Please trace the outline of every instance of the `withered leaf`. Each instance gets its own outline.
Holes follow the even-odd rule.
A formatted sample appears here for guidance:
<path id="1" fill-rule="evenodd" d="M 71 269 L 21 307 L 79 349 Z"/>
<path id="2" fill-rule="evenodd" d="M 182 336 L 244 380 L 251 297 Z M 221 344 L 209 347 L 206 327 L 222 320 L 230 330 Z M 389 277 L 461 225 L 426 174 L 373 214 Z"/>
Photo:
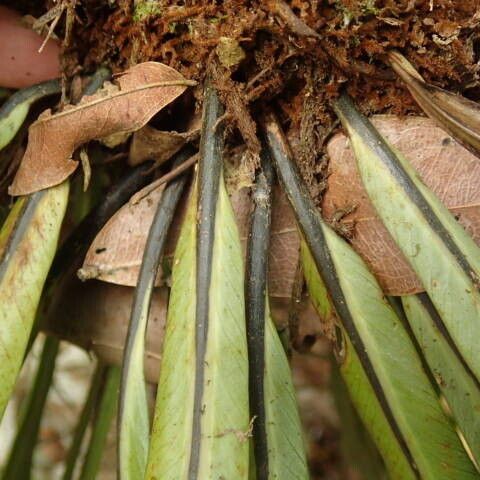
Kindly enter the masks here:
<path id="1" fill-rule="evenodd" d="M 428 84 L 405 57 L 396 51 L 389 51 L 388 58 L 391 66 L 398 75 L 405 83 L 411 94 L 427 115 L 452 136 L 475 154 L 480 154 L 480 106 L 475 102 L 459 95 L 449 92 L 433 85 Z"/>
<path id="2" fill-rule="evenodd" d="M 40 327 L 46 332 L 95 353 L 97 357 L 108 364 L 121 365 L 132 305 L 134 289 L 129 287 L 117 286 L 102 282 L 88 282 L 83 284 L 77 279 L 73 279 L 62 297 L 45 319 L 45 323 Z M 156 288 L 153 293 L 149 316 L 144 363 L 145 373 L 147 381 L 157 383 L 159 376 L 159 366 L 165 326 L 168 295 L 167 288 Z M 65 321 L 65 311 L 69 312 L 68 321 Z"/>
<path id="3" fill-rule="evenodd" d="M 138 203 L 125 205 L 115 214 L 99 233 L 90 247 L 85 259 L 80 275 L 83 279 L 94 278 L 124 286 L 135 286 L 149 229 L 158 203 L 161 197 L 162 189 L 156 189 L 143 198 Z M 293 213 L 284 194 L 277 186 L 274 190 L 272 224 L 272 239 L 269 260 L 269 292 L 272 297 L 290 298 L 299 256 L 299 240 Z M 250 222 L 250 214 L 252 206 L 249 188 L 244 187 L 234 192 L 231 197 L 244 254 Z M 187 204 L 183 198 L 173 223 L 165 251 L 165 256 L 172 256 Z M 161 286 L 164 282 L 159 273 L 156 284 Z"/>
<path id="4" fill-rule="evenodd" d="M 194 130 L 182 133 L 174 131 L 160 131 L 146 124 L 145 126 L 133 134 L 132 141 L 130 145 L 129 158 L 129 164 L 133 166 L 148 160 L 154 160 L 157 165 L 163 163 L 169 159 L 182 148 L 185 144 L 198 138 L 200 130 L 198 128 Z"/>
<path id="5" fill-rule="evenodd" d="M 163 191 L 163 186 L 152 191 L 138 202 L 125 204 L 105 225 L 99 232 L 88 251 L 82 268 L 78 275 L 84 280 L 94 278 L 116 284 L 135 287 L 149 230 L 159 201 Z M 173 250 L 171 246 L 173 241 L 169 241 L 166 249 L 170 254 Z M 161 275 L 157 280 L 157 285 L 162 284 Z"/>
<path id="6" fill-rule="evenodd" d="M 108 85 L 94 95 L 86 97 L 81 103 L 75 106 L 68 106 L 61 112 L 53 115 L 46 110 L 30 128 L 28 146 L 17 174 L 8 192 L 12 195 L 25 195 L 61 183 L 77 168 L 78 163 L 71 158 L 74 150 L 86 141 L 107 137 L 115 133 L 134 131 L 142 127 L 159 111 L 184 92 L 187 86 L 195 83 L 184 79 L 176 70 L 165 65 L 154 62 L 147 62 L 136 65 L 116 78 L 116 85 Z"/>
<path id="7" fill-rule="evenodd" d="M 480 165 L 476 157 L 456 142 L 432 121 L 422 117 L 411 117 L 401 118 L 393 116 L 382 115 L 372 117 L 372 122 L 382 135 L 395 147 L 406 156 L 424 182 L 452 212 L 477 243 L 480 243 Z M 330 158 L 328 188 L 323 204 L 323 213 L 326 218 L 332 218 L 337 210 L 355 205 L 356 209 L 344 221 L 355 223 L 352 245 L 362 256 L 378 279 L 385 292 L 390 295 L 404 295 L 422 291 L 422 286 L 376 214 L 360 179 L 353 154 L 344 135 L 339 133 L 328 143 L 328 153 Z"/>

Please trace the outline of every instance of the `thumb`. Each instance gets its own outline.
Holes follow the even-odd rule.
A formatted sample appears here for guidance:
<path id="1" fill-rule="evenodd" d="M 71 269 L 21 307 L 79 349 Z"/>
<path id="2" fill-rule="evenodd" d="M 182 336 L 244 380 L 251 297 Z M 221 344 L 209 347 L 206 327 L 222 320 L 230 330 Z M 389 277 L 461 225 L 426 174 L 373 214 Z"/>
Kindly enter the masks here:
<path id="1" fill-rule="evenodd" d="M 60 49 L 58 43 L 53 40 L 48 40 L 41 53 L 37 52 L 43 41 L 42 37 L 22 24 L 20 15 L 14 11 L 0 5 L 0 86 L 10 88 L 22 88 L 60 76 L 60 66 L 59 57 Z"/>

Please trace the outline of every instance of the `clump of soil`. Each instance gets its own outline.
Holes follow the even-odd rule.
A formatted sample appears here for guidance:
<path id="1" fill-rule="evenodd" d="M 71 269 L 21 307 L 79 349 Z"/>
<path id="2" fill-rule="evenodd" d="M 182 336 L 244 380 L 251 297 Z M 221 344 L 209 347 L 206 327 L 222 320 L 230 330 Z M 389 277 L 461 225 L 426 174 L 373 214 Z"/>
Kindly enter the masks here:
<path id="1" fill-rule="evenodd" d="M 397 48 L 417 67 L 426 80 L 444 88 L 476 98 L 480 95 L 478 79 L 480 40 L 480 16 L 476 3 L 459 0 L 394 1 L 390 0 L 328 0 L 252 1 L 240 0 L 210 1 L 152 0 L 108 2 L 77 0 L 78 20 L 75 24 L 69 53 L 87 71 L 105 62 L 118 72 L 137 62 L 152 60 L 163 62 L 178 70 L 185 76 L 202 82 L 210 70 L 226 104 L 231 124 L 237 127 L 250 150 L 257 154 L 259 147 L 253 117 L 267 103 L 277 108 L 292 140 L 304 175 L 316 196 L 321 192 L 324 167 L 322 148 L 335 120 L 328 102 L 345 87 L 366 113 L 417 114 L 418 107 L 382 60 L 387 49 Z"/>
<path id="2" fill-rule="evenodd" d="M 323 146 L 336 122 L 329 103 L 343 87 L 353 96 L 363 111 L 369 114 L 387 112 L 401 115 L 420 112 L 413 100 L 382 59 L 387 49 L 398 48 L 417 68 L 427 81 L 475 99 L 479 98 L 480 14 L 477 1 L 451 0 L 259 0 L 228 0 L 212 2 L 204 0 L 125 0 L 102 2 L 95 0 L 76 0 L 73 31 L 64 52 L 67 77 L 79 71 L 91 72 L 100 64 L 107 64 L 115 71 L 121 71 L 136 63 L 148 60 L 160 61 L 178 70 L 186 77 L 200 81 L 196 96 L 201 98 L 201 85 L 208 72 L 214 79 L 226 105 L 229 123 L 238 132 L 252 153 L 258 153 L 259 143 L 253 118 L 267 104 L 278 111 L 291 140 L 303 173 L 315 197 L 321 193 L 324 175 Z M 59 3 L 48 0 L 45 5 L 47 9 Z"/>

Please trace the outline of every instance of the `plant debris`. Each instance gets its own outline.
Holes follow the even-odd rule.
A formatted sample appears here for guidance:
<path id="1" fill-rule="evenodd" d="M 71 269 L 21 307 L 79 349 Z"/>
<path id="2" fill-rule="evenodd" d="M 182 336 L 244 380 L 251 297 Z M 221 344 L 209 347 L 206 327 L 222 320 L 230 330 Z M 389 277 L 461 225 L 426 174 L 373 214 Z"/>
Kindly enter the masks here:
<path id="1" fill-rule="evenodd" d="M 74 149 L 91 139 L 98 139 L 122 132 L 134 131 L 142 127 L 159 111 L 184 92 L 191 83 L 170 67 L 154 62 L 147 62 L 133 67 L 117 78 L 116 84 L 108 84 L 100 91 L 94 95 L 85 97 L 78 105 L 65 107 L 63 111 L 53 115 L 47 109 L 30 128 L 28 146 L 19 169 L 9 191 L 10 195 L 25 195 L 61 183 L 77 168 L 78 162 L 71 159 Z"/>
<path id="2" fill-rule="evenodd" d="M 425 112 L 429 116 L 441 127 L 467 148 L 471 149 L 474 154 L 480 153 L 480 107 L 478 103 L 426 83 L 409 62 L 399 52 L 391 51 L 388 56 L 391 66 L 404 82 L 412 95 Z"/>
<path id="3" fill-rule="evenodd" d="M 180 133 L 175 131 L 164 131 L 158 130 L 146 124 L 145 126 L 133 134 L 129 152 L 129 165 L 136 165 L 149 160 L 154 160 L 156 165 L 160 165 L 169 159 L 182 148 L 185 144 L 198 139 L 200 131 L 198 128 L 184 133 Z"/>
<path id="4" fill-rule="evenodd" d="M 419 114 L 418 106 L 384 61 L 386 53 L 393 48 L 400 50 L 416 67 L 427 82 L 476 99 L 480 98 L 478 44 L 480 17 L 476 3 L 457 0 L 427 0 L 398 2 L 373 0 L 303 1 L 275 1 L 229 0 L 214 3 L 201 0 L 192 4 L 175 0 L 154 2 L 146 0 L 97 3 L 93 0 L 82 0 L 76 10 L 83 23 L 76 22 L 73 30 L 74 60 L 68 68 L 74 69 L 78 63 L 87 71 L 105 62 L 117 72 L 143 61 L 156 60 L 175 68 L 184 76 L 203 82 L 208 72 L 214 70 L 215 82 L 226 108 L 226 122 L 238 129 L 252 154 L 258 154 L 259 146 L 254 118 L 258 110 L 264 108 L 266 102 L 277 105 L 283 125 L 289 138 L 301 139 L 296 156 L 312 194 L 318 199 L 322 194 L 325 169 L 321 167 L 324 150 L 324 139 L 336 120 L 328 104 L 345 85 L 351 96 L 357 100 L 364 113 Z M 201 101 L 201 89 L 195 95 Z"/>

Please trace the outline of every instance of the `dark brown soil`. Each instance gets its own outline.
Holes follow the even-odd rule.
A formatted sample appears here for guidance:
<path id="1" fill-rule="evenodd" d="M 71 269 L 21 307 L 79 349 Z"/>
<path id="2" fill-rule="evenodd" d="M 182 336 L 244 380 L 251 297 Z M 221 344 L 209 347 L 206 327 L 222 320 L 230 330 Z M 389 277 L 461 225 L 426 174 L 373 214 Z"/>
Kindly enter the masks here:
<path id="1" fill-rule="evenodd" d="M 201 0 L 130 0 L 108 1 L 88 0 L 62 0 L 75 6 L 75 18 L 72 34 L 64 53 L 64 66 L 68 78 L 79 72 L 92 72 L 99 64 L 107 64 L 116 72 L 142 61 L 155 60 L 168 64 L 186 76 L 200 81 L 195 97 L 201 99 L 201 84 L 208 72 L 213 76 L 226 105 L 234 140 L 244 142 L 253 154 L 259 153 L 259 145 L 254 118 L 266 105 L 277 110 L 287 130 L 303 173 L 315 198 L 322 192 L 324 175 L 323 146 L 336 121 L 329 102 L 342 89 L 348 90 L 365 113 L 418 114 L 418 107 L 382 59 L 387 49 L 398 48 L 417 68 L 427 81 L 475 99 L 480 98 L 479 72 L 480 42 L 480 0 L 263 0 L 258 1 L 236 0 L 213 1 Z M 49 0 L 40 8 L 42 1 L 18 0 L 12 6 L 38 16 L 59 3 Z M 64 21 L 60 21 L 55 33 L 62 38 Z"/>
<path id="2" fill-rule="evenodd" d="M 232 125 L 237 127 L 250 150 L 257 154 L 259 146 L 252 117 L 267 103 L 277 109 L 296 147 L 297 158 L 315 196 L 322 190 L 322 147 L 335 119 L 328 101 L 345 87 L 366 113 L 389 112 L 399 114 L 418 112 L 418 107 L 382 60 L 383 55 L 388 49 L 397 48 L 415 65 L 427 81 L 476 99 L 480 96 L 478 77 L 480 46 L 480 2 L 476 0 L 377 1 L 373 0 L 292 0 L 287 2 L 231 0 L 219 1 L 157 1 L 154 7 L 145 0 L 139 1 L 100 2 L 96 0 L 77 0 L 77 18 L 69 51 L 70 71 L 79 64 L 86 71 L 92 71 L 98 64 L 107 63 L 117 72 L 135 63 L 147 60 L 161 61 L 175 68 L 187 77 L 203 81 L 208 71 L 212 73 L 225 101 Z"/>

